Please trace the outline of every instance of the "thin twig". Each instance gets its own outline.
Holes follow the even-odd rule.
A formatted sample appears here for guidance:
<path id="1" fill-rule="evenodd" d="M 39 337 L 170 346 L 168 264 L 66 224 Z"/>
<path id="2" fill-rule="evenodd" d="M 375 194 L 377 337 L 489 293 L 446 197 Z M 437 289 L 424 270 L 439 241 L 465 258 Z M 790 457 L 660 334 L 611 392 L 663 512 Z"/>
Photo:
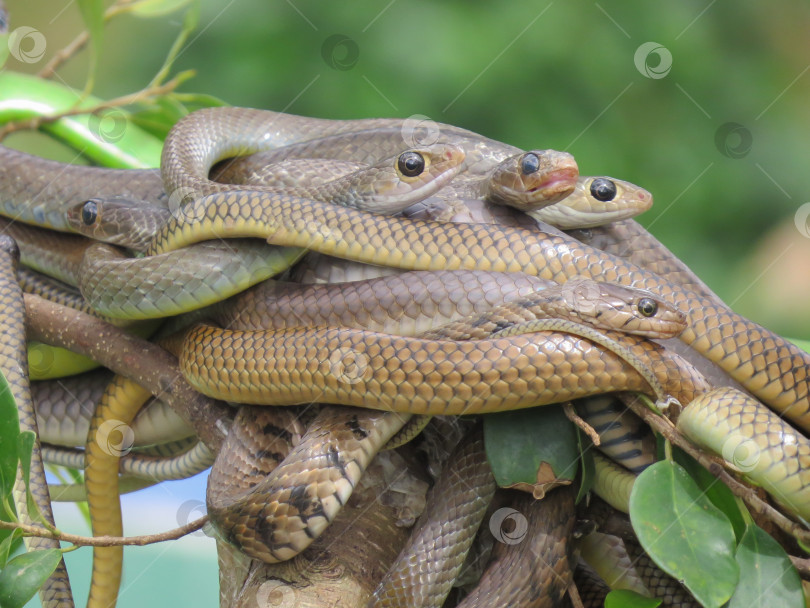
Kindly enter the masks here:
<path id="1" fill-rule="evenodd" d="M 96 537 L 88 537 L 65 533 L 60 531 L 52 532 L 42 527 L 25 524 L 18 522 L 10 522 L 0 521 L 0 529 L 12 530 L 17 529 L 22 530 L 24 536 L 29 536 L 45 538 L 68 542 L 77 546 L 97 546 L 104 547 L 130 545 L 141 546 L 171 540 L 175 540 L 201 529 L 208 521 L 208 516 L 206 515 L 183 526 L 162 533 L 147 535 L 127 537 L 100 536 Z"/>
<path id="2" fill-rule="evenodd" d="M 571 602 L 572 608 L 585 608 L 581 598 L 576 585 L 573 581 L 569 584 L 568 590 L 569 598 Z"/>
<path id="3" fill-rule="evenodd" d="M 591 440 L 595 447 L 601 445 L 601 440 L 598 432 L 575 412 L 573 404 L 569 401 L 563 406 L 563 410 L 567 418 L 582 430 Z"/>
<path id="4" fill-rule="evenodd" d="M 740 498 L 756 513 L 761 515 L 787 533 L 805 543 L 810 542 L 810 531 L 791 520 L 760 498 L 754 489 L 740 482 L 725 469 L 722 460 L 713 455 L 708 454 L 695 446 L 685 437 L 678 430 L 669 420 L 651 411 L 637 398 L 632 397 L 625 400 L 626 404 L 652 428 L 668 441 L 682 449 L 696 460 L 714 476 L 726 485 L 734 495 Z"/>
<path id="5" fill-rule="evenodd" d="M 7 123 L 0 131 L 0 141 L 11 133 L 22 130 L 31 130 L 36 129 L 43 125 L 66 117 L 78 115 L 93 114 L 106 109 L 125 106 L 170 93 L 186 80 L 193 75 L 193 71 L 189 70 L 179 74 L 169 81 L 159 86 L 148 87 L 139 91 L 88 107 L 75 107 L 50 115 L 38 116 L 28 120 L 14 121 Z"/>
<path id="6" fill-rule="evenodd" d="M 805 580 L 810 580 L 810 558 L 802 558 L 790 555 L 791 561 L 798 572 L 801 578 Z"/>
<path id="7" fill-rule="evenodd" d="M 41 78 L 50 78 L 55 72 L 58 67 L 73 56 L 86 45 L 89 40 L 89 32 L 85 30 L 80 33 L 75 39 L 55 54 L 49 62 L 38 72 L 37 76 Z M 135 0 L 118 0 L 105 11 L 103 18 L 105 22 L 117 15 L 128 11 Z"/>

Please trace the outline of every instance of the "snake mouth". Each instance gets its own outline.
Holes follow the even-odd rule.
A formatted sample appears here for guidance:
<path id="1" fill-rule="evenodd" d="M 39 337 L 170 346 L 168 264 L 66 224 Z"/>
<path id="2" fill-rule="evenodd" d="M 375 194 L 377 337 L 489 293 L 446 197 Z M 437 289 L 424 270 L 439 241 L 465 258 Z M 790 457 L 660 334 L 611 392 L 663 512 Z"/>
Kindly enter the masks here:
<path id="1" fill-rule="evenodd" d="M 571 193 L 575 186 L 579 173 L 578 169 L 575 165 L 574 167 L 565 167 L 548 173 L 544 180 L 527 190 L 531 193 L 546 192 L 552 194 L 556 192 L 560 194 L 560 198 Z"/>

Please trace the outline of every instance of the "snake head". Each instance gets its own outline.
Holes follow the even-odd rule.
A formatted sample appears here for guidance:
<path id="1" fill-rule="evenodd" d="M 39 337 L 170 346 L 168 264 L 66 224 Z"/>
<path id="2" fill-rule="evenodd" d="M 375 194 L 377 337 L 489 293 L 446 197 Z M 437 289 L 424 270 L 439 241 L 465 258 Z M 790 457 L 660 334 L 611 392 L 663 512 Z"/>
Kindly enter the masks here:
<path id="1" fill-rule="evenodd" d="M 534 218 L 553 225 L 563 230 L 578 229 L 586 229 L 634 217 L 650 208 L 653 202 L 653 197 L 648 191 L 629 182 L 608 177 L 579 176 L 574 192 L 557 203 L 529 213 Z"/>
<path id="2" fill-rule="evenodd" d="M 465 157 L 465 152 L 461 147 L 451 144 L 438 143 L 430 145 L 420 146 L 408 149 L 371 167 L 360 169 L 346 178 L 352 181 L 351 196 L 363 201 L 363 208 L 381 213 L 395 213 L 434 194 L 449 183 L 461 171 Z M 341 204 L 348 204 L 344 201 L 332 201 Z"/>
<path id="3" fill-rule="evenodd" d="M 595 281 L 588 279 L 573 279 L 562 285 L 561 292 L 568 305 L 579 316 L 581 321 L 598 328 L 615 330 L 650 338 L 668 338 L 678 336 L 687 326 L 687 319 L 684 313 L 649 291 L 606 282 Z"/>
<path id="4" fill-rule="evenodd" d="M 534 150 L 507 158 L 496 167 L 489 180 L 489 197 L 492 201 L 509 205 L 525 211 L 541 208 L 559 201 L 570 195 L 576 186 L 579 170 L 574 157 L 570 154 L 553 150 Z"/>

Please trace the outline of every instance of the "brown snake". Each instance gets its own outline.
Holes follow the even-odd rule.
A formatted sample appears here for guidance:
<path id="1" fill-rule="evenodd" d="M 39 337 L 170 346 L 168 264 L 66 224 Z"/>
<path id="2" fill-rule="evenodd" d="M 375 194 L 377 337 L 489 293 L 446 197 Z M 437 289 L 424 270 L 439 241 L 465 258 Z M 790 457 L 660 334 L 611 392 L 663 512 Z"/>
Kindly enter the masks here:
<path id="1" fill-rule="evenodd" d="M 272 243 L 307 247 L 336 256 L 371 263 L 380 262 L 403 268 L 450 269 L 457 268 L 527 272 L 562 283 L 576 276 L 593 277 L 647 289 L 689 312 L 689 327 L 678 337 L 718 364 L 753 393 L 804 429 L 810 428 L 810 380 L 807 373 L 810 356 L 788 342 L 709 299 L 690 292 L 618 258 L 556 235 L 485 225 L 440 224 L 369 215 L 346 209 L 339 210 L 311 201 L 274 196 L 266 193 L 241 192 L 213 195 L 199 201 L 200 220 L 173 219 L 156 237 L 150 251 L 157 253 L 207 239 L 211 234 L 268 238 Z M 323 345 L 333 352 L 337 348 L 364 349 L 362 337 L 347 331 L 339 336 L 334 333 L 289 335 L 290 340 L 283 346 L 288 354 L 303 344 Z M 259 355 L 269 347 L 256 337 L 239 336 L 247 350 Z M 236 334 L 220 334 L 202 329 L 197 337 L 214 347 L 213 337 L 229 335 L 225 344 L 239 348 L 239 342 L 229 342 Z M 186 374 L 191 370 L 194 348 L 186 348 L 183 357 Z M 241 387 L 230 394 L 239 399 L 258 389 Z M 220 382 L 215 371 L 205 377 L 212 386 Z M 202 357 L 211 355 L 203 346 L 196 351 Z"/>
<path id="2" fill-rule="evenodd" d="M 4 319 L 0 329 L 0 372 L 5 379 L 17 408 L 20 431 L 37 434 L 37 423 L 30 389 L 25 340 L 25 312 L 22 292 L 16 277 L 19 251 L 13 239 L 7 235 L 0 235 L 0 316 Z M 42 459 L 39 439 L 35 436 L 33 441 L 28 485 L 24 481 L 21 466 L 16 467 L 16 479 L 13 487 L 14 505 L 20 520 L 29 524 L 38 523 L 35 514 L 28 509 L 27 492 L 30 491 L 35 505 L 49 525 L 54 526 L 54 521 Z M 74 606 L 69 579 L 64 560 L 60 559 L 55 570 L 46 581 L 39 593 L 44 608 L 65 608 Z M 25 545 L 30 549 L 59 549 L 59 541 L 40 537 L 28 537 Z"/>
<path id="3" fill-rule="evenodd" d="M 252 556 L 271 562 L 288 559 L 306 547 L 332 521 L 373 454 L 408 418 L 394 413 L 336 413 L 331 409 L 323 421 L 336 420 L 307 434 L 291 457 L 248 492 L 229 491 L 220 487 L 209 512 L 222 534 Z M 683 326 L 683 315 L 644 293 L 608 285 L 574 281 L 568 285 L 550 287 L 531 296 L 497 307 L 478 317 L 451 325 L 446 331 L 458 333 L 466 323 L 464 338 L 486 336 L 494 330 L 546 314 L 559 315 L 567 305 L 569 318 L 631 329 L 635 326 L 639 332 L 662 335 L 677 333 Z M 690 400 L 705 388 L 689 369 L 666 357 L 660 357 L 656 346 L 639 338 L 617 334 L 616 339 L 635 351 L 676 398 Z M 604 367 L 616 390 L 637 386 L 646 391 L 646 381 L 619 358 L 577 337 L 551 334 L 536 342 L 552 351 L 558 344 L 553 337 L 569 338 L 586 357 Z M 463 342 L 435 339 L 442 335 L 440 329 L 430 332 L 431 340 L 387 336 L 392 339 L 448 346 L 468 345 L 486 350 L 486 339 Z M 533 405 L 558 401 L 560 397 L 551 388 L 544 399 L 537 393 L 526 395 L 524 403 Z M 364 403 L 373 407 L 385 391 L 384 386 L 373 390 Z M 339 451 L 336 433 L 355 443 Z M 330 395 L 317 389 L 319 394 L 306 402 L 330 401 Z M 316 386 L 303 374 L 295 381 L 302 386 Z M 250 366 L 254 358 L 234 353 L 234 357 Z M 493 387 L 493 393 L 504 397 L 514 391 Z M 217 486 L 225 485 L 229 476 L 216 474 Z M 240 459 L 230 453 L 223 467 L 233 467 L 229 462 Z M 553 363 L 549 363 L 541 374 L 553 374 Z M 620 365 L 615 370 L 606 359 L 611 356 Z M 319 353 L 309 353 L 309 361 L 318 362 Z M 431 355 L 439 370 L 443 369 L 434 351 Z M 327 365 L 351 365 L 346 361 L 333 361 Z M 356 394 L 366 393 L 368 389 L 361 385 Z M 459 400 L 457 407 L 467 407 L 467 401 Z M 569 321 L 572 331 L 580 331 L 575 324 Z M 402 358 L 402 367 L 407 371 L 407 359 Z M 357 377 L 349 377 L 346 384 L 351 384 Z M 268 379 L 269 384 L 279 384 L 277 380 Z M 341 376 L 338 371 L 325 377 Z M 323 463 L 316 467 L 312 460 Z M 674 385 L 667 378 L 677 379 Z M 385 334 L 374 334 L 375 339 Z"/>
<path id="4" fill-rule="evenodd" d="M 342 249 L 346 257 L 356 257 L 368 261 L 376 260 L 369 250 L 376 248 L 387 250 L 392 261 L 408 268 L 419 267 L 422 262 L 438 266 L 448 262 L 452 266 L 474 268 L 486 264 L 510 270 L 530 270 L 539 257 L 545 258 L 533 268 L 546 277 L 560 282 L 577 275 L 603 276 L 630 284 L 646 286 L 689 310 L 692 325 L 684 339 L 713 358 L 718 359 L 741 380 L 750 379 L 748 386 L 784 409 L 799 403 L 797 417 L 803 423 L 808 410 L 806 377 L 800 374 L 807 360 L 759 328 L 717 307 L 704 311 L 706 300 L 659 282 L 630 265 L 622 264 L 612 258 L 563 240 L 544 239 L 544 235 L 529 237 L 521 242 L 521 232 L 458 229 L 455 233 L 431 228 L 429 224 L 409 223 L 352 222 L 360 216 L 349 213 L 336 225 L 323 222 L 316 212 L 315 230 L 294 220 L 280 219 L 276 222 L 260 216 L 265 228 L 250 236 L 269 236 L 275 244 L 286 238 L 291 238 L 290 245 L 303 246 L 326 244 L 326 250 Z M 412 355 L 417 358 L 416 367 L 421 376 L 406 379 L 406 386 L 419 387 L 421 381 L 435 382 L 434 378 L 449 378 L 447 374 L 456 373 L 457 359 L 468 357 L 474 348 L 445 349 L 434 340 L 421 343 L 403 341 L 341 330 L 318 330 L 306 335 L 304 330 L 292 330 L 284 335 L 283 343 L 274 352 L 291 355 L 287 361 L 291 362 L 300 354 L 314 354 L 321 361 L 329 361 L 336 349 L 347 348 L 360 354 L 369 358 L 371 378 L 383 388 L 389 398 L 392 388 L 402 386 L 402 381 L 384 379 L 385 374 L 412 373 L 401 369 L 397 361 L 411 361 Z M 502 360 L 518 366 L 517 379 L 495 388 L 503 392 L 512 391 L 524 380 L 520 375 L 526 368 L 524 361 L 535 356 L 534 364 L 539 366 L 542 357 L 532 350 L 527 342 L 546 338 L 541 336 L 495 340 L 483 347 L 493 354 L 508 355 Z M 229 353 L 230 340 L 243 335 L 205 333 L 210 330 L 192 330 L 211 339 L 213 361 L 219 362 L 221 353 Z M 328 392 L 334 389 L 335 399 L 358 399 L 357 393 L 379 389 L 371 385 L 326 387 Z M 463 391 L 457 398 L 440 394 L 448 391 L 436 383 L 435 393 L 421 395 L 418 388 L 413 389 L 413 398 L 426 401 L 433 395 L 442 396 L 447 406 L 462 400 L 471 393 Z M 737 359 L 736 350 L 746 348 L 745 342 L 750 339 L 761 340 L 762 351 L 778 350 L 776 360 L 766 359 L 757 351 L 745 352 Z M 393 349 L 395 369 L 374 366 L 388 349 Z M 573 362 L 582 351 L 581 340 L 569 340 L 560 344 L 574 352 Z M 236 210 L 234 195 L 217 195 L 212 199 Z M 300 373 L 265 369 L 271 378 L 289 382 L 285 373 Z M 246 345 L 257 352 L 268 347 L 261 337 Z M 654 352 L 637 340 L 621 338 L 646 354 Z M 502 395 L 498 395 L 502 400 L 493 399 L 487 407 L 500 407 L 511 402 Z M 472 381 L 473 375 L 468 375 L 455 386 L 481 386 Z M 620 370 L 632 377 L 633 372 L 610 363 L 610 356 L 606 355 L 609 370 Z M 427 236 L 421 253 L 413 251 L 421 246 L 407 240 Z M 424 353 L 439 354 L 440 361 L 418 360 Z M 511 261 L 495 261 L 495 251 L 500 255 L 515 254 Z M 235 217 L 225 221 L 218 228 L 239 222 L 240 209 Z M 285 400 L 309 399 L 310 395 L 285 395 Z M 295 212 L 296 200 L 281 201 Z M 641 390 L 645 388 L 644 380 L 636 380 L 635 386 Z M 502 371 L 492 365 L 489 378 Z M 607 385 L 597 381 L 593 383 L 595 390 Z M 460 373 L 483 373 L 477 368 L 469 372 L 462 369 Z M 563 387 L 562 394 L 572 391 L 576 387 Z M 317 369 L 304 372 L 315 375 L 323 372 Z M 265 372 L 258 370 L 247 375 L 260 376 Z M 400 246 L 411 247 L 411 251 L 401 252 Z M 418 366 L 435 364 L 435 368 L 422 368 Z M 242 347 L 234 344 L 234 354 Z M 351 352 L 351 358 L 357 361 L 357 355 Z M 187 353 L 200 347 L 187 348 Z M 307 214 L 298 214 L 299 220 Z M 284 362 L 280 355 L 276 361 Z M 668 390 L 678 391 L 669 385 Z M 446 374 L 440 367 L 448 368 Z M 533 387 L 539 392 L 539 384 Z M 367 373 L 360 369 L 361 376 Z"/>

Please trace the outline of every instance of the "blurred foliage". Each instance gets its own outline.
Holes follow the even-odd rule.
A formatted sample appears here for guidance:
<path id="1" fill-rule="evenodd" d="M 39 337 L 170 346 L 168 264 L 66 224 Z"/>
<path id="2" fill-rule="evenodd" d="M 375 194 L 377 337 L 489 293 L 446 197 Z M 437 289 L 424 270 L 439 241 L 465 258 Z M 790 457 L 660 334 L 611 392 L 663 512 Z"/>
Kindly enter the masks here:
<path id="1" fill-rule="evenodd" d="M 810 316 L 784 303 L 810 294 L 810 266 L 807 255 L 793 255 L 787 270 L 783 251 L 810 252 L 810 241 L 797 228 L 764 249 L 754 261 L 746 261 L 766 233 L 782 221 L 792 228 L 794 214 L 806 200 L 807 111 L 810 4 L 796 0 L 782 2 L 777 12 L 766 4 L 726 0 L 650 3 L 641 0 L 555 3 L 518 1 L 506 4 L 479 2 L 356 2 L 349 5 L 297 0 L 233 0 L 225 3 L 203 0 L 197 29 L 176 57 L 175 70 L 195 69 L 198 75 L 180 89 L 213 95 L 233 104 L 332 118 L 425 115 L 438 121 L 460 125 L 524 148 L 560 148 L 575 153 L 584 174 L 607 174 L 639 183 L 655 194 L 655 207 L 640 220 L 739 312 L 796 338 L 810 335 Z M 151 81 L 183 23 L 183 12 L 174 12 L 154 20 L 125 14 L 107 23 L 94 93 L 106 99 L 137 90 Z M 7 0 L 11 26 L 32 25 L 45 35 L 48 49 L 40 63 L 26 64 L 10 59 L 7 69 L 36 72 L 83 28 L 77 5 L 46 0 Z M 671 70 L 660 78 L 647 78 L 636 67 L 633 56 L 641 45 L 654 40 L 672 54 Z M 86 78 L 89 53 L 85 50 L 58 71 L 58 78 L 81 90 Z M 778 285 L 797 281 L 805 290 L 782 295 Z M 657 57 L 651 54 L 646 64 L 655 69 Z M 735 122 L 742 128 L 721 128 Z"/>

